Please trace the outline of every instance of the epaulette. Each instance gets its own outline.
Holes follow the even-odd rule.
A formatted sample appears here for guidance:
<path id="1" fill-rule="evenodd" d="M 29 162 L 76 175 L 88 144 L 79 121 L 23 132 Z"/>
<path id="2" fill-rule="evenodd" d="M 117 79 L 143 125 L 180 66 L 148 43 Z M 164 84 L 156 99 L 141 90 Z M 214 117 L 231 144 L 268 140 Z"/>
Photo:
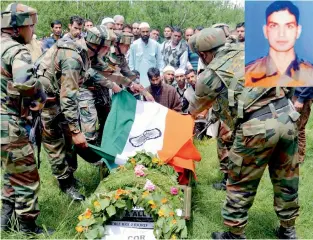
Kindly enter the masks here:
<path id="1" fill-rule="evenodd" d="M 307 65 L 305 66 L 312 67 L 313 69 L 313 63 L 310 62 L 303 59 L 300 59 L 299 63 L 302 64 Z"/>

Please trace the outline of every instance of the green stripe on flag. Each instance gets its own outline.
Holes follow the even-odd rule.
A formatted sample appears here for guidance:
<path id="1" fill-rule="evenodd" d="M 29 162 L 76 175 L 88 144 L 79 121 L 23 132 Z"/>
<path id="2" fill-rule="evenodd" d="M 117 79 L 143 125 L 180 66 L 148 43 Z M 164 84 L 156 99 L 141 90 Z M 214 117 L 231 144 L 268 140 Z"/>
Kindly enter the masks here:
<path id="1" fill-rule="evenodd" d="M 100 148 L 92 146 L 89 147 L 96 150 L 97 153 L 103 157 L 109 162 L 114 160 L 117 154 L 121 154 L 125 146 L 130 132 L 134 121 L 136 110 L 136 105 L 137 101 L 131 94 L 126 91 L 122 91 L 117 94 L 114 94 L 112 100 L 112 105 L 111 110 L 106 121 L 104 129 Z M 103 154 L 99 154 L 99 151 L 103 151 Z M 112 162 L 112 168 L 115 164 Z M 99 115 L 102 113 L 98 113 Z"/>

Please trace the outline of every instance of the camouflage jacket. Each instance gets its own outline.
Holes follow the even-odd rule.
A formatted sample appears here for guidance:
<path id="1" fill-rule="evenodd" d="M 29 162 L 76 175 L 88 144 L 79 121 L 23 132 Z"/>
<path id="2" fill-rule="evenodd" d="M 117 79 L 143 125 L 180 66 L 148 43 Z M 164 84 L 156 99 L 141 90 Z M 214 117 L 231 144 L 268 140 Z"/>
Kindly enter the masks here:
<path id="1" fill-rule="evenodd" d="M 194 98 L 190 101 L 189 110 L 193 115 L 209 108 L 214 104 L 213 108 L 220 118 L 230 129 L 234 130 L 237 120 L 243 117 L 244 113 L 254 111 L 263 107 L 273 101 L 283 97 L 286 95 L 286 89 L 277 88 L 250 88 L 244 87 L 244 54 L 243 47 L 238 44 L 233 44 L 219 48 L 213 60 L 199 76 L 196 86 Z"/>
<path id="2" fill-rule="evenodd" d="M 34 77 L 31 56 L 28 49 L 23 45 L 12 39 L 10 35 L 1 33 L 1 40 L 0 38 L 1 46 L 1 114 L 6 114 L 18 116 L 23 116 L 22 109 L 23 104 L 28 109 L 25 102 L 31 103 L 27 100 L 42 102 L 46 101 L 46 96 L 44 93 L 42 86 L 38 80 Z"/>
<path id="3" fill-rule="evenodd" d="M 78 104 L 77 97 L 78 90 L 85 80 L 87 71 L 90 67 L 90 63 L 85 46 L 70 39 L 60 39 L 40 58 L 38 60 L 35 65 L 37 74 L 40 80 L 43 84 L 48 95 L 58 99 L 62 112 L 69 125 L 71 131 L 79 128 Z"/>
<path id="4" fill-rule="evenodd" d="M 131 71 L 124 55 L 120 56 L 118 56 L 114 53 L 109 53 L 106 57 L 106 61 L 109 67 L 111 67 L 114 71 L 110 77 L 110 79 L 118 84 L 127 85 L 136 79 L 136 75 Z"/>
<path id="5" fill-rule="evenodd" d="M 91 69 L 88 70 L 88 81 L 86 81 L 86 85 L 95 84 L 99 84 L 110 89 L 113 87 L 113 83 L 120 84 L 124 86 L 129 85 L 132 81 L 136 79 L 136 75 L 130 70 L 126 60 L 124 56 L 117 56 L 111 53 L 103 59 L 95 59 L 91 63 Z"/>

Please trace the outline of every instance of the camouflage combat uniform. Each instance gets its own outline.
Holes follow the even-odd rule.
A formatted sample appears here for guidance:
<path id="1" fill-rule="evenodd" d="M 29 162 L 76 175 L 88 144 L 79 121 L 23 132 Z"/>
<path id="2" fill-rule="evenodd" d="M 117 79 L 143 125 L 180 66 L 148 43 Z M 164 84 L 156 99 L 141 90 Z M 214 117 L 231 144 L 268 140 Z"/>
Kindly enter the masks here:
<path id="1" fill-rule="evenodd" d="M 109 53 L 103 60 L 95 59 L 95 61 L 91 62 L 91 68 L 88 72 L 88 78 L 81 88 L 80 87 L 78 98 L 79 102 L 80 120 L 82 132 L 85 134 L 87 141 L 92 142 L 98 140 L 97 145 L 99 143 L 105 122 L 110 110 L 111 102 L 111 98 L 108 90 L 113 88 L 113 84 L 124 85 L 122 86 L 129 85 L 137 76 L 130 70 L 124 55 L 116 55 L 116 53 Z M 122 33 L 123 40 L 121 43 L 130 44 L 134 35 L 126 33 Z M 117 38 L 120 42 L 119 35 L 117 34 Z"/>
<path id="2" fill-rule="evenodd" d="M 38 197 L 38 193 L 40 186 L 39 176 L 34 155 L 33 147 L 29 140 L 27 125 L 29 124 L 27 118 L 29 111 L 29 102 L 39 102 L 44 103 L 46 96 L 41 84 L 33 75 L 31 55 L 26 47 L 12 38 L 10 34 L 4 33 L 6 28 L 10 28 L 11 21 L 11 14 L 15 5 L 16 23 L 18 27 L 35 24 L 37 11 L 22 4 L 10 4 L 2 16 L 1 29 L 1 100 L 1 165 L 3 169 L 3 182 L 2 193 L 1 230 L 7 230 L 10 218 L 14 211 L 20 223 L 20 231 L 34 230 L 35 224 L 35 220 L 39 214 Z M 33 229 L 25 229 L 26 224 L 32 224 Z M 20 11 L 24 13 L 19 15 Z"/>
<path id="3" fill-rule="evenodd" d="M 57 179 L 66 179 L 70 177 L 77 168 L 77 157 L 75 152 L 72 148 L 72 131 L 79 129 L 79 120 L 77 100 L 77 94 L 79 86 L 84 81 L 85 73 L 89 68 L 90 64 L 86 51 L 87 47 L 81 45 L 70 39 L 66 39 L 62 38 L 46 52 L 43 58 L 38 60 L 38 65 L 37 74 L 40 80 L 44 85 L 49 98 L 42 113 L 42 118 L 44 127 L 43 134 L 43 147 L 48 154 L 52 172 Z"/>
<path id="4" fill-rule="evenodd" d="M 224 176 L 221 182 L 215 183 L 213 185 L 214 188 L 220 190 L 226 190 L 226 183 L 228 176 L 228 154 L 230 149 L 232 145 L 232 132 L 231 130 L 224 121 L 220 120 L 220 123 L 218 131 L 217 142 L 217 153 L 219 161 L 220 166 L 220 170 L 224 175 Z M 226 41 L 225 46 L 229 47 L 232 45 L 237 44 L 236 40 L 230 35 L 229 27 L 227 24 L 223 23 L 217 23 L 212 26 L 212 28 L 219 28 L 223 30 L 226 38 Z M 213 105 L 213 113 L 214 111 L 214 103 Z M 218 108 L 218 105 L 215 106 Z"/>
<path id="5" fill-rule="evenodd" d="M 222 211 L 224 222 L 230 228 L 230 232 L 212 234 L 212 238 L 219 238 L 244 237 L 244 228 L 247 223 L 249 209 L 252 205 L 258 186 L 264 171 L 268 165 L 274 191 L 274 208 L 283 228 L 295 233 L 294 228 L 295 220 L 299 213 L 298 196 L 299 170 L 297 159 L 297 132 L 296 121 L 299 115 L 287 99 L 288 90 L 277 88 L 244 88 L 244 51 L 234 45 L 227 47 L 220 47 L 216 50 L 214 58 L 200 76 L 197 82 L 194 100 L 190 102 L 190 111 L 194 114 L 212 105 L 215 100 L 219 107 L 219 117 L 234 133 L 234 140 L 233 145 L 229 152 L 227 191 L 226 201 Z M 222 45 L 227 39 L 216 29 L 204 29 L 197 37 L 195 43 L 189 43 L 193 47 L 204 52 Z M 231 236 L 227 234 L 235 234 Z"/>

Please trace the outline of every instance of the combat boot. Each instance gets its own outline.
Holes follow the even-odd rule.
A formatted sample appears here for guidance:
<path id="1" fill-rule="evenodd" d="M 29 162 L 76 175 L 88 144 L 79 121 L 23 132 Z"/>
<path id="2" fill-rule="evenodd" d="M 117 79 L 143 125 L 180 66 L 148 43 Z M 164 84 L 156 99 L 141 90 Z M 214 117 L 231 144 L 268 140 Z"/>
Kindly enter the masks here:
<path id="1" fill-rule="evenodd" d="M 295 226 L 288 227 L 286 228 L 282 226 L 280 226 L 280 227 L 276 229 L 276 234 L 279 240 L 280 239 L 297 239 L 296 233 Z"/>
<path id="2" fill-rule="evenodd" d="M 211 238 L 214 239 L 246 239 L 246 238 L 245 234 L 239 234 L 241 235 L 234 234 L 229 231 L 227 232 L 214 232 L 211 234 Z"/>
<path id="3" fill-rule="evenodd" d="M 25 234 L 45 234 L 52 235 L 55 231 L 51 229 L 47 229 L 47 231 L 46 231 L 42 228 L 37 225 L 34 220 L 29 221 L 19 220 L 19 231 Z"/>
<path id="4" fill-rule="evenodd" d="M 224 190 L 225 192 L 226 188 L 226 184 L 228 176 L 228 174 L 226 173 L 224 173 L 224 176 L 221 182 L 218 182 L 213 184 L 213 188 L 217 190 Z"/>
<path id="5" fill-rule="evenodd" d="M 10 227 L 10 222 L 14 209 L 14 203 L 12 203 L 6 200 L 2 200 L 1 218 L 1 231 L 8 231 Z"/>
<path id="6" fill-rule="evenodd" d="M 66 179 L 58 179 L 59 183 L 60 189 L 68 195 L 72 200 L 77 201 L 83 201 L 85 200 L 85 196 L 80 193 L 79 192 L 76 188 L 73 183 L 73 177 L 70 177 Z"/>
<path id="7" fill-rule="evenodd" d="M 74 177 L 73 173 L 69 174 L 72 175 L 70 177 L 72 181 L 72 185 L 76 188 L 78 188 L 83 187 L 83 183 L 79 180 Z"/>

